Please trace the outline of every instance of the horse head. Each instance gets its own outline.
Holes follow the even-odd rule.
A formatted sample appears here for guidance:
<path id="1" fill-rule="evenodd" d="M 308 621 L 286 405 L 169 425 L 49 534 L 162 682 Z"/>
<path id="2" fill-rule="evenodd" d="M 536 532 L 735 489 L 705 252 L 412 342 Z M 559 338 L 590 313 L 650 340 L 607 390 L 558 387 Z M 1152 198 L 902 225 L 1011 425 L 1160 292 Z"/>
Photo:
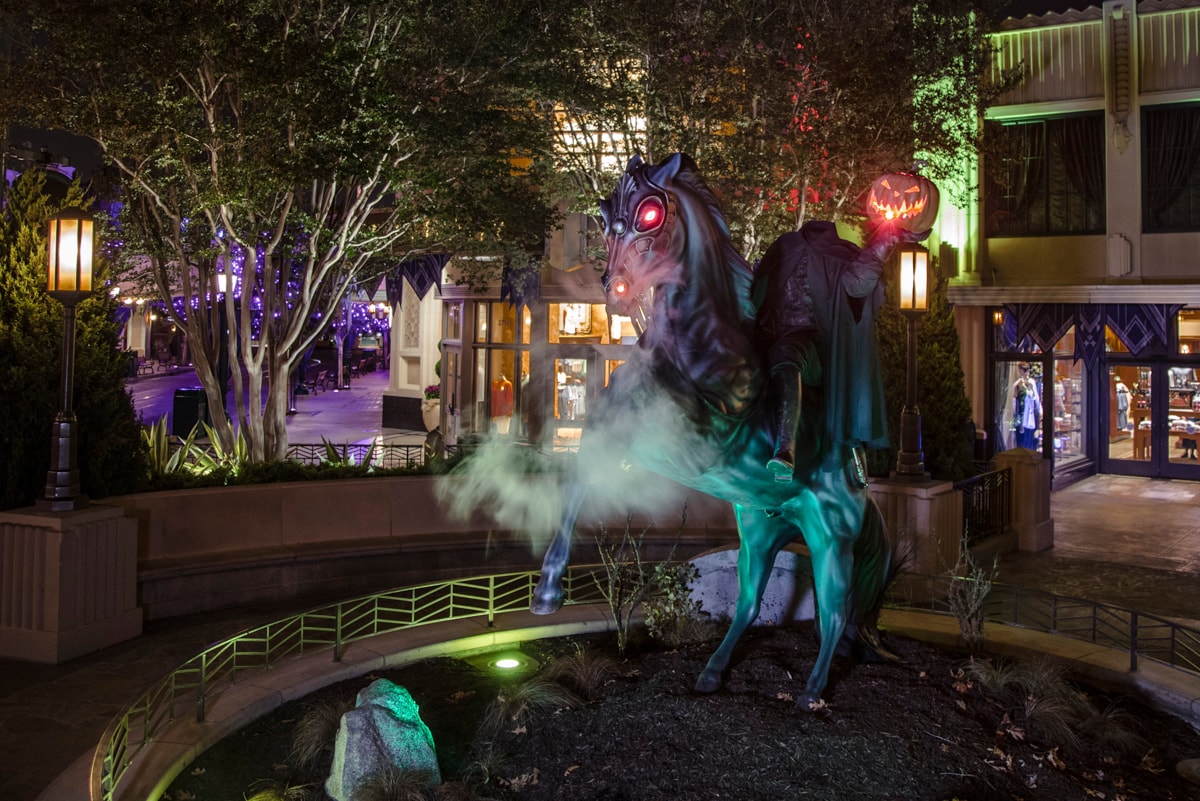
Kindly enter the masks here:
<path id="1" fill-rule="evenodd" d="M 635 154 L 609 197 L 599 201 L 608 250 L 608 265 L 602 279 L 608 305 L 613 313 L 631 317 L 640 334 L 653 325 L 657 299 L 666 287 L 677 287 L 694 296 L 731 305 L 717 314 L 736 317 L 745 312 L 739 302 L 749 296 L 750 269 L 746 263 L 733 249 L 727 225 L 709 188 L 705 185 L 692 158 L 678 152 L 659 165 L 648 164 Z"/>

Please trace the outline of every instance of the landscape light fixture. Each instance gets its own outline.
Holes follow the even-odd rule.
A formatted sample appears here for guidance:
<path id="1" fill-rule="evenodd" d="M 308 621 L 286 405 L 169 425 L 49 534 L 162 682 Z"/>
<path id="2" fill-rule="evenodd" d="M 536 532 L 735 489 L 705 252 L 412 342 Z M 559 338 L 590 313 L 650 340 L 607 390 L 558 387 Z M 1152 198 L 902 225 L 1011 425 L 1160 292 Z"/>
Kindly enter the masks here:
<path id="1" fill-rule="evenodd" d="M 928 309 L 928 250 L 913 242 L 901 246 L 899 253 L 899 309 L 907 319 L 906 401 L 901 416 L 900 446 L 895 474 L 897 478 L 905 480 L 925 480 L 929 475 L 925 472 L 922 445 L 920 412 L 917 400 L 917 321 Z"/>
<path id="2" fill-rule="evenodd" d="M 76 419 L 73 410 L 73 381 L 75 338 L 75 306 L 92 293 L 94 249 L 94 219 L 79 208 L 67 208 L 51 217 L 48 227 L 47 292 L 64 307 L 61 367 L 61 405 L 53 424 L 51 442 L 51 461 L 43 497 L 37 501 L 37 508 L 56 512 L 69 511 L 87 506 L 87 498 L 81 493 L 77 460 Z"/>

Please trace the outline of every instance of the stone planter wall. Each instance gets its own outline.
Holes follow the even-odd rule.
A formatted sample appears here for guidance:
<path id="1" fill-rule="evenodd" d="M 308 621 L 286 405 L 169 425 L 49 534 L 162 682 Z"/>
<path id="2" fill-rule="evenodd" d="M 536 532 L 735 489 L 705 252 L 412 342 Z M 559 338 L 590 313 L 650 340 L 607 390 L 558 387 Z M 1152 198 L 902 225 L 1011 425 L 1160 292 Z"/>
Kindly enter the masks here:
<path id="1" fill-rule="evenodd" d="M 321 602 L 401 585 L 487 572 L 528 569 L 539 565 L 551 531 L 543 531 L 534 543 L 527 533 L 505 530 L 481 513 L 468 520 L 452 520 L 436 502 L 434 483 L 452 478 L 417 476 L 338 481 L 306 482 L 148 493 L 107 500 L 137 522 L 139 598 L 149 620 L 249 604 Z M 687 520 L 676 555 L 684 558 L 738 539 L 730 506 L 689 492 Z M 679 526 L 679 510 L 661 509 L 655 530 L 646 538 L 649 558 L 665 558 Z M 624 528 L 625 516 L 601 516 L 587 505 L 579 518 L 584 527 L 603 520 L 610 531 Z M 576 538 L 576 561 L 595 563 L 595 543 L 586 533 Z M 637 532 L 652 519 L 641 514 L 631 522 Z"/>

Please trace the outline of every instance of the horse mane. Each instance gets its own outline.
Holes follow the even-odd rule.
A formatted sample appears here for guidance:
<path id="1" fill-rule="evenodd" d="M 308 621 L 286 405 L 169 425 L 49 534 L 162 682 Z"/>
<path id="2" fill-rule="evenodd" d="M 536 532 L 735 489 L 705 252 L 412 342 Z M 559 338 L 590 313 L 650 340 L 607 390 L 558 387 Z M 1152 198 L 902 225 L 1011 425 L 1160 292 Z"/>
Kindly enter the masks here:
<path id="1" fill-rule="evenodd" d="M 755 314 L 751 298 L 752 268 L 733 246 L 728 224 L 720 209 L 716 196 L 703 180 L 693 160 L 684 154 L 679 170 L 671 179 L 668 187 L 676 198 L 677 227 L 686 234 L 686 242 L 682 260 L 690 270 L 689 279 L 698 284 L 694 289 L 710 298 L 720 301 L 732 301 L 732 306 L 724 310 L 744 324 L 752 324 Z"/>

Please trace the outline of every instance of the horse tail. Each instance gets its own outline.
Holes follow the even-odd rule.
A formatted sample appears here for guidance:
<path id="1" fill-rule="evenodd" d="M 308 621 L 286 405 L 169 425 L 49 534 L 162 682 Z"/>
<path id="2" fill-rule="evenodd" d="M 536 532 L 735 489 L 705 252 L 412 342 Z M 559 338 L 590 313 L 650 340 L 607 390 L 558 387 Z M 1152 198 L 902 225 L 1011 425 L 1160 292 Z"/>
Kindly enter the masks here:
<path id="1" fill-rule="evenodd" d="M 884 648 L 879 638 L 878 621 L 885 597 L 886 589 L 892 578 L 891 567 L 891 550 L 882 513 L 868 493 L 859 535 L 854 544 L 854 564 L 852 581 L 853 603 L 853 619 L 848 623 L 846 639 L 850 639 L 853 655 L 860 661 L 889 661 L 897 658 Z"/>

